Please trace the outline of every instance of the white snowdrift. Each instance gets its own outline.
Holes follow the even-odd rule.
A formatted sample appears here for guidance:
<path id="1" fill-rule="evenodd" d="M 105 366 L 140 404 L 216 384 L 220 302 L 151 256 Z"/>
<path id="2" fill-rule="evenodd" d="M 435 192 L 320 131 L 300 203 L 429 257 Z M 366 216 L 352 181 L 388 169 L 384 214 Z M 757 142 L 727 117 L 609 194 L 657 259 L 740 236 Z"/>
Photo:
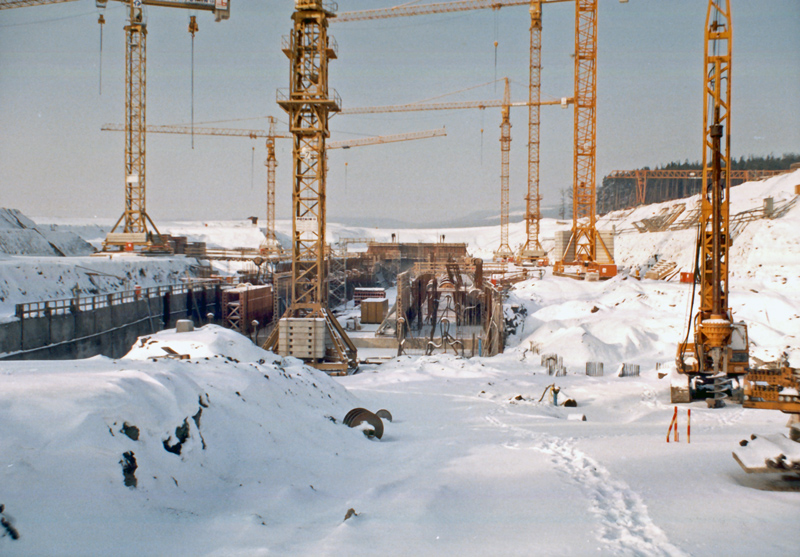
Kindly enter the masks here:
<path id="1" fill-rule="evenodd" d="M 335 454 L 369 442 L 356 432 L 333 422 L 356 404 L 354 398 L 326 375 L 258 349 L 243 336 L 215 326 L 207 326 L 192 333 L 164 333 L 143 339 L 130 355 L 118 361 L 101 357 L 71 362 L 3 363 L 0 378 L 0 499 L 22 537 L 16 541 L 0 537 L 3 555 L 86 555 L 203 554 L 230 541 L 229 520 L 255 525 L 267 519 L 267 509 L 283 498 L 313 497 L 319 463 L 336 460 Z M 124 486 L 122 464 L 128 452 L 135 460 L 136 488 Z M 193 356 L 188 360 L 163 359 L 162 345 Z M 181 427 L 187 436 L 181 445 Z"/>

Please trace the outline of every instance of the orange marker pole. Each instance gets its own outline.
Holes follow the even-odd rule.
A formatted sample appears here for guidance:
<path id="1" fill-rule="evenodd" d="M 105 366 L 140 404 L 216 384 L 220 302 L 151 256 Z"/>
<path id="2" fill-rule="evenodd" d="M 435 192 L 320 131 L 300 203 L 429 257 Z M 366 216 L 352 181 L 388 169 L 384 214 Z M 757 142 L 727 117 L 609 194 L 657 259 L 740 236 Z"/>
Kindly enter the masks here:
<path id="1" fill-rule="evenodd" d="M 687 412 L 687 443 L 690 443 L 691 423 L 691 409 L 689 408 Z"/>
<path id="2" fill-rule="evenodd" d="M 675 421 L 674 428 L 674 442 L 678 443 L 679 441 L 678 422 L 678 418 L 677 405 L 675 408 L 675 413 L 674 417 Z"/>
<path id="3" fill-rule="evenodd" d="M 673 428 L 673 426 L 677 432 L 677 412 L 678 410 L 676 405 L 674 411 L 674 412 L 668 431 L 666 439 L 666 442 L 669 443 L 670 441 L 670 435 L 672 432 Z"/>

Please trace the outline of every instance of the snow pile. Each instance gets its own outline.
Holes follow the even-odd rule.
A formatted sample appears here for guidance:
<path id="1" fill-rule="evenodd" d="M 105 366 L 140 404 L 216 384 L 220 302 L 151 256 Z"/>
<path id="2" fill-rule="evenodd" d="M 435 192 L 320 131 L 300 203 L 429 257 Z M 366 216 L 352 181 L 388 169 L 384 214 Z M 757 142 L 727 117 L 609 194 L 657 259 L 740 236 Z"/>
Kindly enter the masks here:
<path id="1" fill-rule="evenodd" d="M 224 249 L 249 248 L 258 248 L 265 240 L 264 230 L 248 220 L 246 221 L 179 222 L 169 222 L 160 227 L 163 232 L 175 236 L 186 236 L 190 242 L 205 242 L 209 248 Z M 283 234 L 278 234 L 278 240 L 286 247 L 290 247 L 289 237 Z M 291 221 L 289 221 L 289 232 L 291 229 Z"/>
<path id="2" fill-rule="evenodd" d="M 586 362 L 603 362 L 606 375 L 623 363 L 639 364 L 643 370 L 674 362 L 677 345 L 684 340 L 688 323 L 692 285 L 619 276 L 604 282 L 589 282 L 557 277 L 547 274 L 543 280 L 533 279 L 518 284 L 509 297 L 507 304 L 523 306 L 528 314 L 523 325 L 507 339 L 506 357 L 512 353 L 519 356 L 535 347 L 542 353 L 557 353 L 569 370 L 583 372 Z M 766 361 L 772 361 L 785 353 L 794 366 L 800 367 L 800 304 L 787 285 L 780 283 L 759 283 L 750 278 L 733 281 L 730 302 L 736 321 L 743 320 L 748 326 L 751 355 Z M 800 258 L 794 262 L 786 262 L 788 272 L 800 275 Z M 697 312 L 697 301 L 692 311 Z"/>
<path id="3" fill-rule="evenodd" d="M 607 374 L 621 363 L 635 363 L 652 369 L 657 362 L 668 362 L 674 360 L 675 348 L 683 333 L 685 304 L 690 292 L 684 285 L 651 281 L 643 282 L 619 276 L 606 282 L 589 282 L 549 276 L 544 280 L 530 280 L 520 284 L 512 293 L 509 302 L 526 306 L 528 315 L 523 330 L 506 340 L 509 348 L 521 351 L 537 345 L 542 353 L 559 353 L 568 369 L 584 371 L 586 362 L 602 362 Z"/>
<path id="4" fill-rule="evenodd" d="M 140 339 L 139 346 L 120 361 L 101 357 L 71 362 L 3 363 L 0 379 L 0 481 L 5 511 L 22 537 L 18 540 L 0 539 L 3 554 L 51 555 L 60 554 L 203 554 L 232 540 L 231 522 L 256 530 L 264 520 L 273 522 L 281 500 L 293 505 L 314 495 L 318 467 L 336 459 L 336 454 L 370 443 L 361 434 L 334 422 L 357 404 L 352 396 L 326 375 L 303 366 L 298 360 L 281 358 L 257 348 L 244 337 L 231 331 L 210 325 L 189 333 L 166 332 Z M 166 359 L 162 346 L 193 357 L 187 360 Z M 347 509 L 336 507 L 336 516 Z"/>
<path id="5" fill-rule="evenodd" d="M 94 252 L 94 248 L 73 232 L 63 232 L 50 228 L 38 227 L 36 223 L 15 209 L 0 208 L 0 253 L 12 255 L 31 255 L 54 256 L 87 255 Z"/>

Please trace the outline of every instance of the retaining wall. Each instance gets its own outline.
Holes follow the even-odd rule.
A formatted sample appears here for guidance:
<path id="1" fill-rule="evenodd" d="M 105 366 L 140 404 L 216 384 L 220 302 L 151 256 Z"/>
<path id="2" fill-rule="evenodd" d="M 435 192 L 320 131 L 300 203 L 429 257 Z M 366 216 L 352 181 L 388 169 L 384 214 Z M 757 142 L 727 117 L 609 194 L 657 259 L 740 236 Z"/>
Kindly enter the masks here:
<path id="1" fill-rule="evenodd" d="M 117 358 L 127 353 L 138 337 L 173 327 L 178 319 L 191 319 L 199 324 L 208 322 L 207 313 L 213 313 L 216 320 L 220 318 L 220 285 L 186 287 L 181 285 L 91 298 L 18 305 L 17 320 L 0 325 L 0 359 L 15 360 L 76 359 L 100 355 Z"/>

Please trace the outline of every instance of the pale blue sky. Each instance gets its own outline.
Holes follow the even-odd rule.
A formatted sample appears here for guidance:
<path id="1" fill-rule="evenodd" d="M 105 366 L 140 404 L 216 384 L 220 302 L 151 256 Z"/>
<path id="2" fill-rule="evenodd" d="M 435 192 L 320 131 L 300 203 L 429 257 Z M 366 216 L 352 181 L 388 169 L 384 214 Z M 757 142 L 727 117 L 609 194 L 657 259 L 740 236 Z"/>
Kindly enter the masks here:
<path id="1" fill-rule="evenodd" d="M 124 121 L 124 8 L 113 1 L 105 14 L 102 96 L 98 94 L 99 28 L 93 0 L 79 0 L 71 3 L 0 11 L 0 206 L 16 207 L 33 216 L 118 218 L 123 208 L 123 135 L 99 131 L 103 123 Z M 608 171 L 701 157 L 704 0 L 600 0 L 598 80 L 598 184 Z M 333 140 L 447 127 L 448 137 L 329 153 L 329 218 L 347 214 L 422 223 L 462 217 L 478 210 L 499 208 L 499 109 L 334 117 L 331 124 Z M 345 107 L 414 102 L 507 76 L 511 78 L 513 99 L 527 99 L 529 16 L 525 6 L 501 9 L 352 23 L 332 23 L 331 32 L 339 44 L 339 58 L 330 64 L 330 85 L 340 93 Z M 732 148 L 734 156 L 800 152 L 800 3 L 796 0 L 731 1 L 734 21 Z M 280 50 L 281 38 L 291 30 L 292 0 L 232 0 L 231 20 L 215 23 L 210 13 L 197 13 L 200 30 L 195 40 L 195 122 L 274 116 L 285 122 L 285 115 L 275 103 L 275 89 L 288 86 L 288 61 Z M 148 135 L 148 211 L 154 219 L 236 219 L 265 213 L 265 152 L 262 140 L 197 137 L 192 151 L 189 137 Z M 187 31 L 188 11 L 149 7 L 147 120 L 150 125 L 190 122 L 190 37 Z M 574 5 L 561 4 L 544 7 L 542 95 L 548 98 L 572 95 Z M 543 106 L 541 136 L 541 186 L 545 205 L 558 203 L 560 189 L 572 185 L 572 110 Z M 527 110 L 512 109 L 511 208 L 521 209 L 527 186 Z M 290 215 L 290 141 L 278 141 L 278 218 Z M 339 11 L 398 5 L 398 0 L 340 0 Z M 459 100 L 501 98 L 503 87 L 491 85 L 448 98 Z M 266 120 L 214 124 L 265 129 Z M 251 182 L 253 145 L 255 169 Z M 495 69 L 495 39 L 499 44 Z"/>

